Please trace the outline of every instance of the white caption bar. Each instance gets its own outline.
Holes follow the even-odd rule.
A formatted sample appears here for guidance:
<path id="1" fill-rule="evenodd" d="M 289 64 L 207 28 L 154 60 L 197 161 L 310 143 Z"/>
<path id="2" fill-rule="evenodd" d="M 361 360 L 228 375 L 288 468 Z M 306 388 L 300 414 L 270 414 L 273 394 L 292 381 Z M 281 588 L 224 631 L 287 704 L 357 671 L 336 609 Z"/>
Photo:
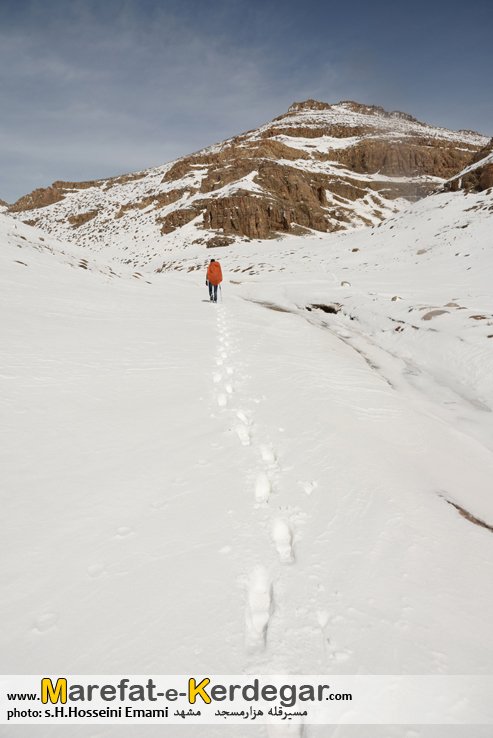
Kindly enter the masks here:
<path id="1" fill-rule="evenodd" d="M 248 722 L 296 724 L 493 724 L 493 676 L 351 676 L 289 675 L 263 676 L 199 675 L 172 676 L 117 676 L 113 675 L 77 676 L 58 675 L 0 676 L 0 724 L 167 724 L 243 724 Z"/>

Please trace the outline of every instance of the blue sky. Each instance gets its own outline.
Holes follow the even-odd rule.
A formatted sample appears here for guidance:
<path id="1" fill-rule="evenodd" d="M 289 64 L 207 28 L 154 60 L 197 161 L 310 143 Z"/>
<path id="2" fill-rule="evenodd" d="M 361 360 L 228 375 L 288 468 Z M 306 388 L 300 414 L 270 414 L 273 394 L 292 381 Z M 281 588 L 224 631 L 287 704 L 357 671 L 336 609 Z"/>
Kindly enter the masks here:
<path id="1" fill-rule="evenodd" d="M 180 0 L 0 0 L 0 199 L 11 202 L 35 188 L 48 185 L 57 179 L 75 181 L 110 176 L 158 165 L 261 124 L 285 112 L 292 102 L 312 98 L 332 103 L 347 99 L 405 111 L 424 122 L 454 129 L 471 129 L 493 136 L 493 0 L 446 1 L 330 0 Z"/>

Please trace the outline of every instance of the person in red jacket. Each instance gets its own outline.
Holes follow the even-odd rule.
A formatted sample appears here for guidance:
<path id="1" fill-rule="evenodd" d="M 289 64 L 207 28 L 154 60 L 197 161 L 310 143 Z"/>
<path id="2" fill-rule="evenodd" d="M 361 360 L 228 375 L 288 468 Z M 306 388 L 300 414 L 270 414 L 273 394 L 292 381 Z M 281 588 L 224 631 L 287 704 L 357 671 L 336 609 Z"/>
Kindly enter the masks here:
<path id="1" fill-rule="evenodd" d="M 215 259 L 211 259 L 211 261 L 208 267 L 207 272 L 206 284 L 208 284 L 209 288 L 210 300 L 217 303 L 217 290 L 218 286 L 222 280 L 222 273 L 220 264 Z"/>

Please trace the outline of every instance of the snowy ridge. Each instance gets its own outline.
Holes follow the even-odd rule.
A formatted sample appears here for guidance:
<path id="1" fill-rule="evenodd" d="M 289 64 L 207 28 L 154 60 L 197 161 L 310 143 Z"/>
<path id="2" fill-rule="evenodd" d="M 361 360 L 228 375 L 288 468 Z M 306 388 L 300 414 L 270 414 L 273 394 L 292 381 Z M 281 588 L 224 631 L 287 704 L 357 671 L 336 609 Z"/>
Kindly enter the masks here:
<path id="1" fill-rule="evenodd" d="M 453 142 L 482 147 L 488 142 L 489 138 L 474 132 L 452 131 L 442 127 L 436 127 L 421 123 L 406 116 L 402 118 L 369 110 L 365 112 L 357 112 L 353 109 L 354 103 L 343 103 L 331 105 L 330 110 L 302 110 L 294 112 L 261 126 L 255 136 L 260 135 L 272 127 L 281 128 L 287 128 L 297 125 L 312 128 L 339 126 L 384 131 L 392 137 L 405 137 L 414 136 L 443 139 Z"/>
<path id="2" fill-rule="evenodd" d="M 280 208 L 285 208 L 286 188 L 282 183 L 282 175 L 292 180 L 288 186 L 294 231 L 301 224 L 305 230 L 353 230 L 375 225 L 443 182 L 444 177 L 427 173 L 381 173 L 380 169 L 365 171 L 358 165 L 358 170 L 338 157 L 361 146 L 419 145 L 421 152 L 447 151 L 462 152 L 466 157 L 486 144 L 488 139 L 480 135 L 430 127 L 406 117 L 393 116 L 381 111 L 355 112 L 365 107 L 350 103 L 341 103 L 324 110 L 302 110 L 287 114 L 250 132 L 227 140 L 165 165 L 144 170 L 131 175 L 63 189 L 65 183 L 58 183 L 63 192 L 63 199 L 48 205 L 15 212 L 13 216 L 43 230 L 57 238 L 79 244 L 89 251 L 105 253 L 105 261 L 137 268 L 160 268 L 170 252 L 180 243 L 186 246 L 198 241 L 204 249 L 222 229 L 214 231 L 205 224 L 204 215 L 208 202 L 240 197 L 265 202 L 265 208 L 277 199 Z M 276 172 L 278 192 L 271 191 L 259 169 L 266 163 L 279 164 Z M 241 242 L 258 236 L 235 231 L 236 225 L 226 235 L 232 241 Z M 276 235 L 274 225 L 267 228 L 270 239 Z M 318 220 L 309 215 L 315 209 L 319 214 Z M 311 128 L 318 137 L 306 137 Z M 230 173 L 239 165 L 238 176 Z M 243 228 L 252 219 L 244 219 Z"/>

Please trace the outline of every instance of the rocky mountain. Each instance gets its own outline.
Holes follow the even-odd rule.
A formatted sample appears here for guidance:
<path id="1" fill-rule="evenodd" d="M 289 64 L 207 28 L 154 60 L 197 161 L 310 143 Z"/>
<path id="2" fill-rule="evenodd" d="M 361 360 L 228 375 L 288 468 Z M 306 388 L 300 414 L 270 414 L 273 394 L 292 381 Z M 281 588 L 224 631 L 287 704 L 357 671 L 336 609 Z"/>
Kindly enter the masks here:
<path id="1" fill-rule="evenodd" d="M 291 105 L 287 113 L 262 126 L 165 165 L 114 178 L 76 183 L 57 181 L 51 187 L 39 189 L 19 199 L 10 209 L 13 216 L 67 241 L 76 241 L 94 251 L 112 246 L 121 260 L 145 266 L 158 254 L 179 244 L 196 244 L 209 247 L 226 246 L 237 240 L 277 238 L 281 235 L 350 230 L 374 225 L 452 180 L 470 163 L 473 156 L 483 157 L 477 186 L 488 183 L 488 138 L 471 131 L 454 131 L 429 126 L 400 111 L 389 113 L 379 107 L 343 102 L 333 105 L 311 100 Z M 151 239 L 153 244 L 152 254 L 144 246 Z"/>

